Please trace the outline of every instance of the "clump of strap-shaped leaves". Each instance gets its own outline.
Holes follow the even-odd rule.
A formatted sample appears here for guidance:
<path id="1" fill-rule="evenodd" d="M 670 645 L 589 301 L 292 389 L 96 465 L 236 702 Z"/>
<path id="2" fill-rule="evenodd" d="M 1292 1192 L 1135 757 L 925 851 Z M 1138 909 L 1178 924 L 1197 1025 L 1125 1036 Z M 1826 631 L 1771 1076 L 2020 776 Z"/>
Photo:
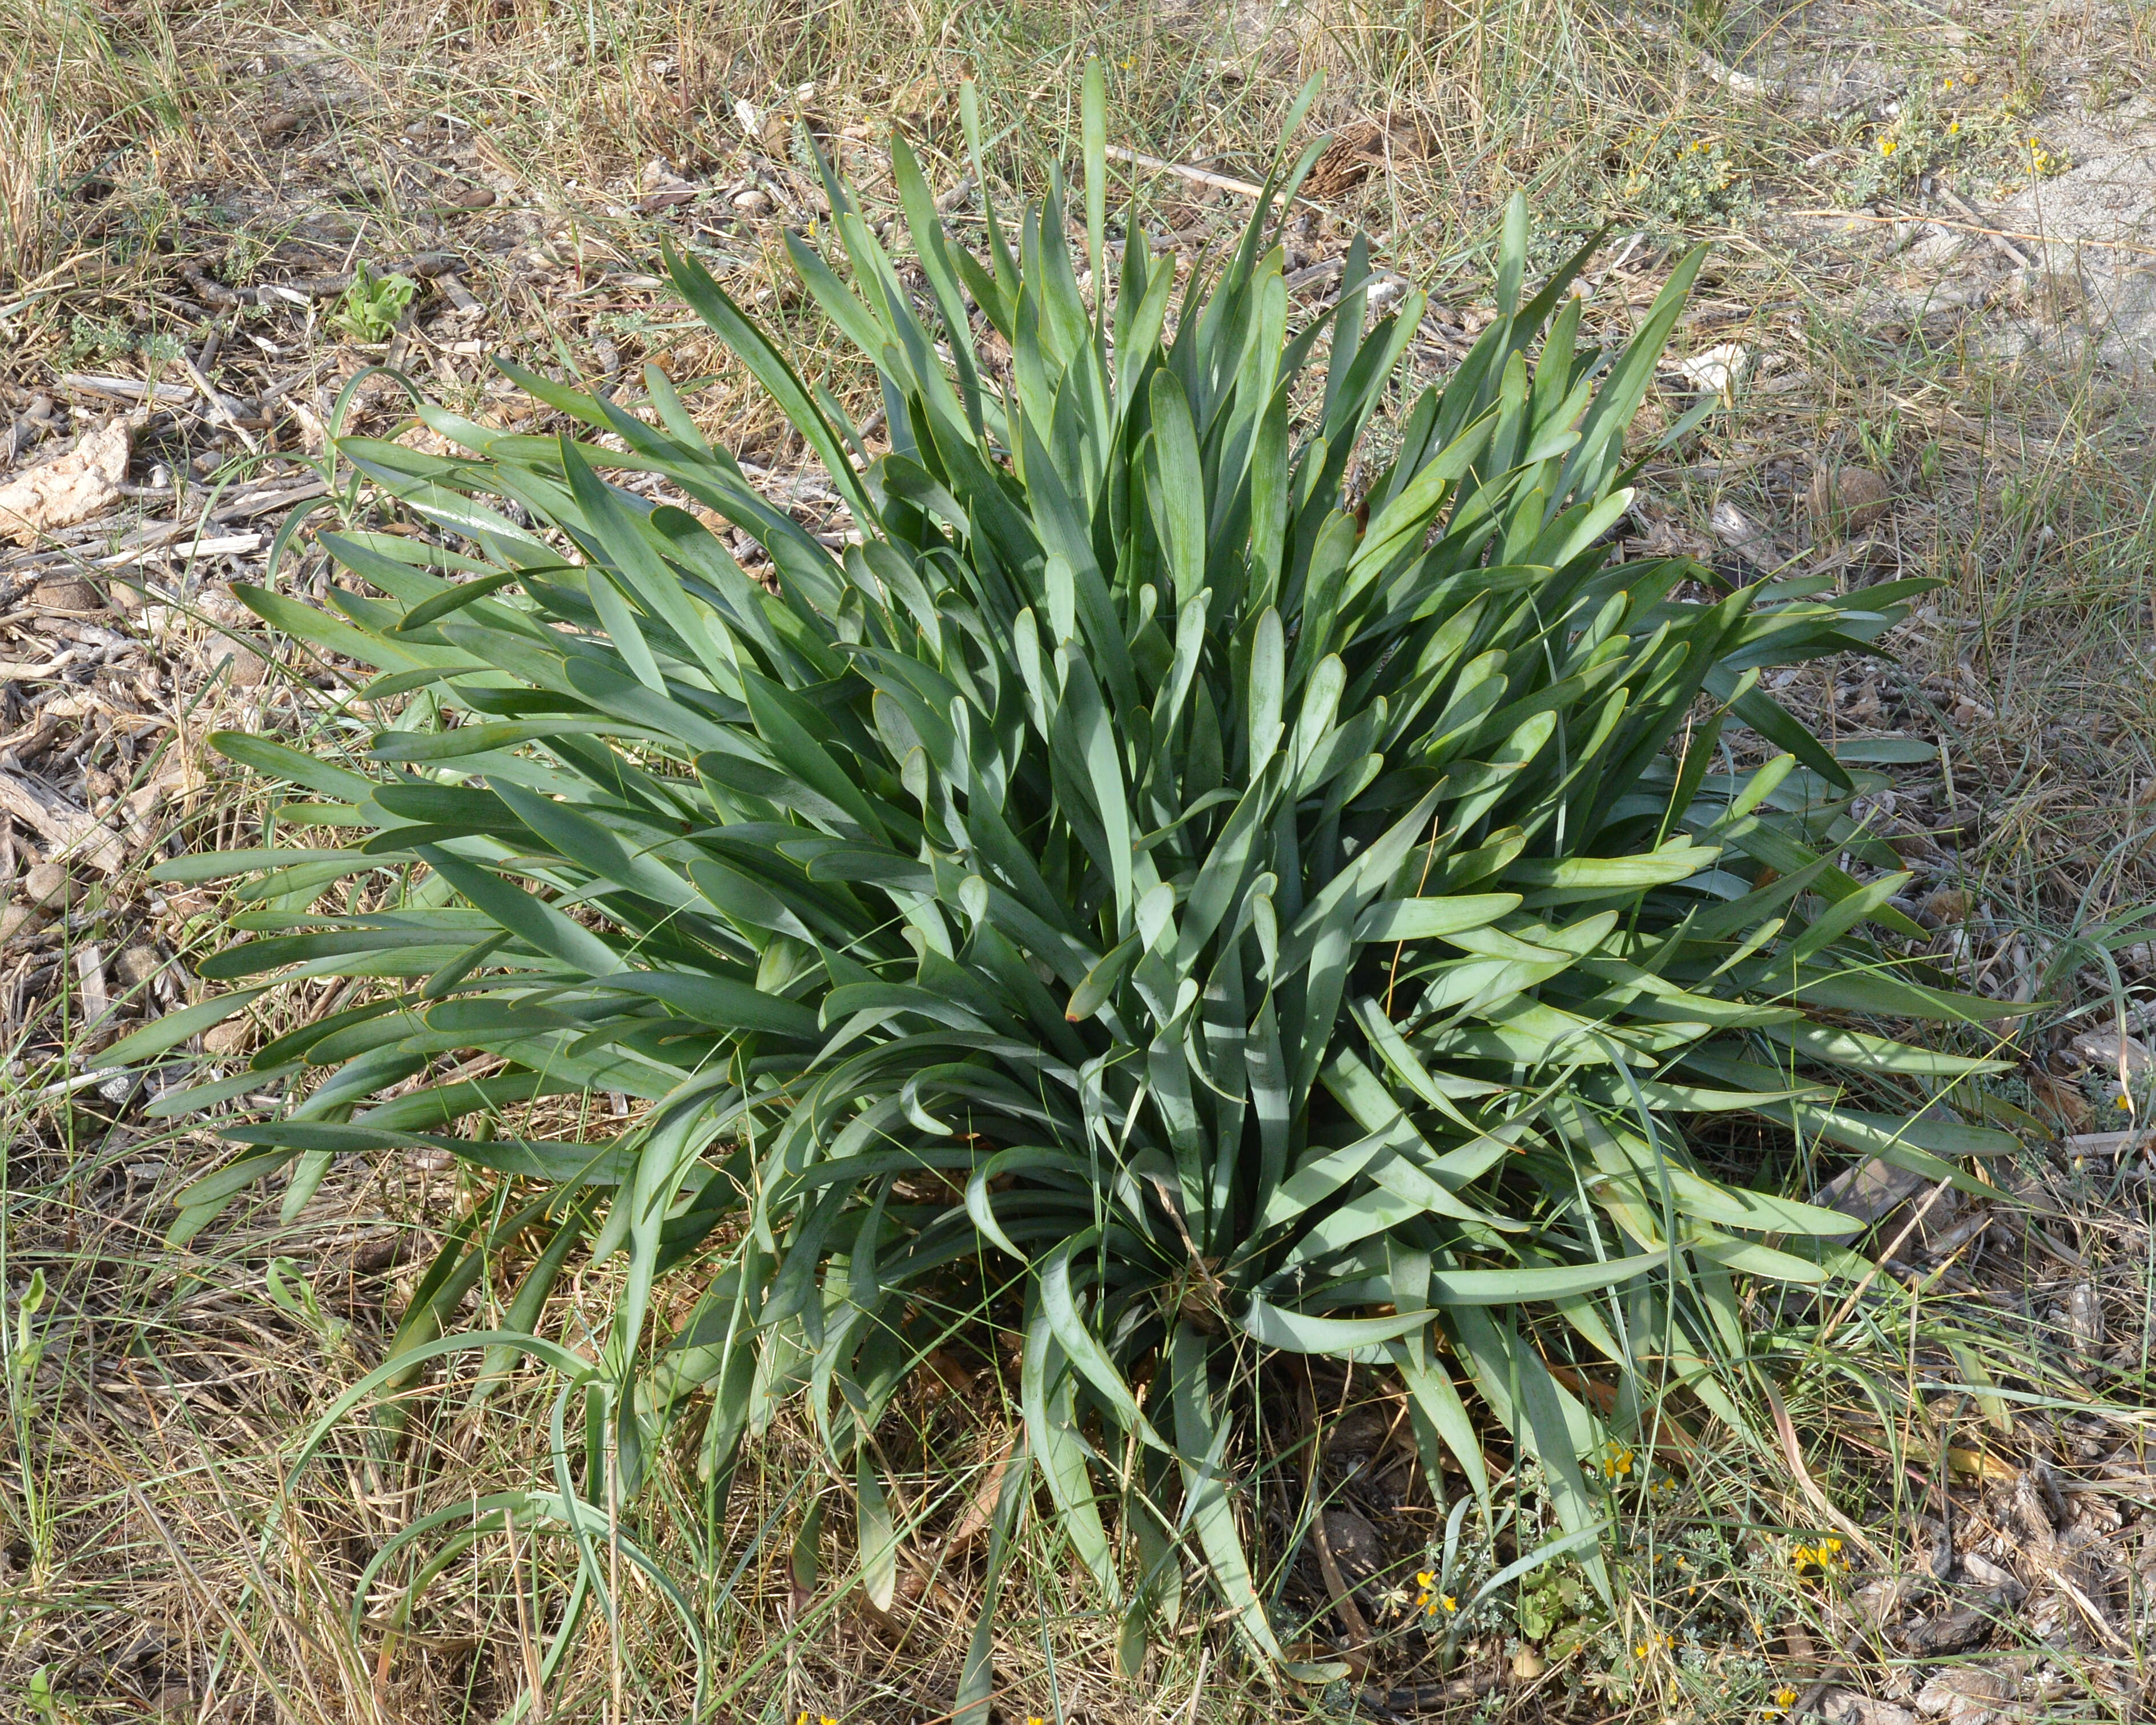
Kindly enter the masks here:
<path id="1" fill-rule="evenodd" d="M 606 1469 L 633 1499 L 661 1433 L 695 1408 L 707 1479 L 794 1395 L 856 1489 L 864 1585 L 888 1604 L 901 1548 L 877 1428 L 925 1355 L 1014 1323 L 1020 1464 L 1005 1470 L 963 1702 L 987 1693 L 987 1619 L 1019 1517 L 1043 1498 L 1137 1654 L 1203 1577 L 1259 1654 L 1281 1656 L 1275 1584 L 1245 1503 L 1255 1381 L 1284 1354 L 1322 1354 L 1397 1371 L 1436 1491 L 1486 1502 L 1486 1445 L 1499 1429 L 1540 1469 L 1566 1543 L 1588 1562 L 1607 1510 L 1580 1464 L 1676 1389 L 1744 1432 L 1740 1277 L 1813 1285 L 1840 1273 L 1844 1217 L 1714 1176 L 1686 1147 L 1701 1117 L 1732 1112 L 1942 1178 L 1991 1135 L 1858 1104 L 1937 1089 L 1981 1064 L 1890 1041 L 1851 1020 L 1993 1015 L 1897 971 L 1867 923 L 1904 932 L 1890 873 L 1861 885 L 1833 860 L 1867 845 L 1847 812 L 1851 774 L 1760 687 L 1767 668 L 1867 647 L 1913 589 L 1783 580 L 1712 595 L 1694 563 L 1611 561 L 1628 497 L 1624 440 L 1701 261 L 1687 257 L 1624 348 L 1582 347 L 1577 259 L 1525 296 L 1526 217 L 1516 203 L 1500 247 L 1494 321 L 1442 385 L 1394 398 L 1425 302 L 1411 290 L 1366 330 L 1371 278 L 1358 243 L 1330 312 L 1298 324 L 1269 229 L 1312 156 L 1268 187 L 1233 255 L 1183 287 L 1132 223 L 1113 254 L 1097 74 L 1088 77 L 1081 261 L 1056 191 L 1006 231 L 984 189 L 980 255 L 942 220 L 915 157 L 895 141 L 898 262 L 834 180 L 830 253 L 788 242 L 814 304 L 880 372 L 890 449 L 872 456 L 842 409 L 690 259 L 669 259 L 678 293 L 785 411 L 861 530 L 833 548 L 771 504 L 652 370 L 645 411 L 512 371 L 585 435 L 516 436 L 422 407 L 458 454 L 350 439 L 341 453 L 428 533 L 326 533 L 335 614 L 263 590 L 245 597 L 275 628 L 382 674 L 350 711 L 408 694 L 362 771 L 254 736 L 219 738 L 226 752 L 309 793 L 283 818 L 343 834 L 342 845 L 185 859 L 167 877 L 246 874 L 241 940 L 202 968 L 245 987 L 147 1029 L 127 1053 L 151 1055 L 290 978 L 386 978 L 167 1111 L 283 1085 L 287 1106 L 228 1128 L 244 1152 L 187 1194 L 183 1229 L 280 1168 L 296 1209 L 338 1154 L 442 1147 L 500 1189 L 452 1232 L 389 1356 L 339 1410 L 458 1347 L 534 1357 L 562 1375 L 553 1486 L 453 1509 L 459 1540 L 509 1516 L 578 1538 L 585 1589 L 605 1598 Z M 552 1281 L 575 1255 L 622 1267 L 612 1332 L 595 1358 L 531 1336 Z M 492 1250 L 527 1235 L 537 1251 L 496 1330 L 443 1334 Z M 642 1099 L 633 1126 L 592 1142 L 536 1133 L 531 1103 L 608 1091 Z M 654 480 L 747 534 L 770 562 L 760 583 Z M 1721 741 L 1732 721 L 1784 751 L 1746 773 Z M 692 1277 L 690 1316 L 659 1331 L 654 1286 Z M 1575 1395 L 1577 1369 L 1611 1363 L 1614 1396 Z"/>

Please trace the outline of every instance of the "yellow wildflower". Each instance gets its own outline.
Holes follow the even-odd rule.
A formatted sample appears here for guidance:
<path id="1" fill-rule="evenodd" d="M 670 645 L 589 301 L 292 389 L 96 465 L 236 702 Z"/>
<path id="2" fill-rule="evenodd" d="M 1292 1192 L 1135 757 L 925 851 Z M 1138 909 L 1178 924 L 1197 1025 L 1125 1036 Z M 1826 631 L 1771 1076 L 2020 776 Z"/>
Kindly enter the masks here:
<path id="1" fill-rule="evenodd" d="M 1831 1576 L 1848 1567 L 1842 1555 L 1843 1543 L 1838 1537 L 1823 1536 L 1817 1544 L 1801 1544 L 1792 1547 L 1789 1560 L 1800 1579 L 1810 1580 Z"/>
<path id="2" fill-rule="evenodd" d="M 1947 135 L 1950 136 L 1958 135 L 1962 126 L 1958 119 L 1949 123 L 1947 131 Z"/>
<path id="3" fill-rule="evenodd" d="M 1775 1692 L 1773 1700 L 1764 1710 L 1765 1717 L 1770 1719 L 1786 1714 L 1794 1705 L 1798 1697 L 1797 1691 L 1784 1685 Z"/>
<path id="4" fill-rule="evenodd" d="M 1880 149 L 1882 157 L 1891 157 L 1897 147 L 1897 140 L 1890 136 L 1881 139 Z"/>

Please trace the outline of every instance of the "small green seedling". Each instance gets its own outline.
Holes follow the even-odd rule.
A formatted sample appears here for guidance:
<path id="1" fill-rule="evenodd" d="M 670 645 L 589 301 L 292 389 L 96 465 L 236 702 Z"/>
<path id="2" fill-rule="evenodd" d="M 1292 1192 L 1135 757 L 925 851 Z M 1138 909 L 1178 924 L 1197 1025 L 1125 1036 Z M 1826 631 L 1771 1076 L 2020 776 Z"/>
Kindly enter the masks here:
<path id="1" fill-rule="evenodd" d="M 323 1311 L 311 1282 L 300 1273 L 295 1261 L 288 1256 L 272 1259 L 265 1270 L 265 1293 L 271 1304 L 334 1348 L 350 1328 L 347 1322 L 332 1317 Z"/>
<path id="2" fill-rule="evenodd" d="M 387 340 L 411 305 L 418 292 L 418 284 L 400 273 L 375 277 L 362 264 L 326 321 L 361 344 L 375 344 Z"/>

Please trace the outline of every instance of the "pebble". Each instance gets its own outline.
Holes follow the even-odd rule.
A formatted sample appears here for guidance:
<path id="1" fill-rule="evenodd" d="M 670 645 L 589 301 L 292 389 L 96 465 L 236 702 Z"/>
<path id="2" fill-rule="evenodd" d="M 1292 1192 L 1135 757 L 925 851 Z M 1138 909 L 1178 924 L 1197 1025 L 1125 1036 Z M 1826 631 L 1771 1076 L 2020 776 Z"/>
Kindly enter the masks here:
<path id="1" fill-rule="evenodd" d="M 125 988 L 131 989 L 140 988 L 150 982 L 160 971 L 162 961 L 155 949 L 146 946 L 134 946 L 124 949 L 114 961 L 113 969 L 116 980 Z"/>
<path id="2" fill-rule="evenodd" d="M 231 686 L 236 689 L 255 689 L 263 684 L 267 675 L 267 665 L 262 656 L 244 645 L 234 644 L 229 647 L 230 660 L 228 673 Z"/>
<path id="3" fill-rule="evenodd" d="M 1868 468 L 1843 465 L 1816 469 L 1810 485 L 1810 501 L 1814 519 L 1832 530 L 1852 531 L 1865 530 L 1884 518 L 1892 509 L 1891 490 L 1884 476 Z"/>
<path id="4" fill-rule="evenodd" d="M 57 863 L 42 862 L 28 869 L 23 880 L 23 894 L 30 905 L 41 907 L 64 904 L 70 895 L 71 882 L 66 870 Z"/>
<path id="5" fill-rule="evenodd" d="M 79 578 L 63 578 L 40 583 L 32 594 L 33 603 L 42 608 L 74 613 L 93 613 L 104 609 L 105 601 L 94 585 Z"/>
<path id="6" fill-rule="evenodd" d="M 1817 1710 L 1832 1725 L 1915 1725 L 1917 1716 L 1902 1706 L 1845 1688 L 1830 1686 L 1820 1696 Z"/>

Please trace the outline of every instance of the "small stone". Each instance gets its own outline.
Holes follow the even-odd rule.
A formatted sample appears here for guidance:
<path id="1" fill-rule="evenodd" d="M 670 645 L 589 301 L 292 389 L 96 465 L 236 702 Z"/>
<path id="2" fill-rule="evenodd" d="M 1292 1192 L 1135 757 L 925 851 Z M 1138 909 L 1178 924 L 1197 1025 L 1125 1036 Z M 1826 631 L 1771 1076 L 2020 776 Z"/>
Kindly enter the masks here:
<path id="1" fill-rule="evenodd" d="M 244 1017 L 224 1020 L 202 1034 L 202 1045 L 204 1054 L 213 1058 L 229 1058 L 242 1051 L 249 1039 L 252 1024 Z"/>
<path id="2" fill-rule="evenodd" d="M 1903 1651 L 1913 1656 L 1935 1657 L 1943 1655 L 1964 1652 L 1987 1642 L 1994 1628 L 1993 1613 L 1976 1604 L 1960 1604 L 1941 1609 L 1894 1632 L 1894 1639 Z"/>
<path id="3" fill-rule="evenodd" d="M 57 863 L 44 862 L 33 866 L 23 877 L 23 888 L 26 898 L 33 906 L 57 908 L 64 904 L 70 895 L 71 882 L 66 870 Z"/>
<path id="4" fill-rule="evenodd" d="M 1736 343 L 1723 343 L 1710 347 L 1695 357 L 1678 362 L 1678 371 L 1702 393 L 1727 398 L 1753 365 L 1753 356 L 1750 349 Z"/>
<path id="5" fill-rule="evenodd" d="M 1511 1662 L 1511 1674 L 1517 1681 L 1527 1682 L 1539 1676 L 1547 1670 L 1547 1662 L 1535 1648 L 1523 1645 L 1513 1654 Z"/>
<path id="6" fill-rule="evenodd" d="M 469 210 L 479 210 L 490 208 L 496 200 L 497 194 L 492 187 L 483 186 L 474 186 L 453 189 L 444 200 L 451 206 Z"/>
<path id="7" fill-rule="evenodd" d="M 34 922 L 38 913 L 35 908 L 23 905 L 9 905 L 0 908 L 0 949 L 5 949 L 16 936 Z"/>
<path id="8" fill-rule="evenodd" d="M 2019 1698 L 2019 1686 L 2005 1675 L 1972 1666 L 1962 1666 L 1938 1671 L 1927 1681 L 1917 1697 L 1917 1711 L 1928 1717 L 1943 1717 L 1950 1725 L 1980 1725 L 1994 1718 Z"/>
<path id="9" fill-rule="evenodd" d="M 229 646 L 230 662 L 226 672 L 231 686 L 236 689 L 249 689 L 259 687 L 266 679 L 268 666 L 262 656 L 246 646 L 235 644 Z"/>
<path id="10" fill-rule="evenodd" d="M 80 614 L 92 614 L 105 608 L 105 600 L 91 583 L 76 577 L 64 577 L 41 583 L 33 592 L 32 603 L 41 608 Z"/>
<path id="11" fill-rule="evenodd" d="M 113 970 L 116 981 L 125 989 L 139 988 L 148 983 L 162 968 L 162 961 L 155 949 L 146 946 L 134 946 L 124 949 L 114 961 Z"/>
<path id="12" fill-rule="evenodd" d="M 1819 1713 L 1833 1725 L 1915 1725 L 1916 1715 L 1894 1702 L 1872 1697 L 1855 1691 L 1837 1686 L 1827 1689 L 1820 1697 L 1818 1704 Z"/>
<path id="13" fill-rule="evenodd" d="M 1969 893 L 1958 889 L 1943 888 L 1932 892 L 1922 901 L 1922 908 L 1926 914 L 1942 925 L 1957 924 L 1966 921 L 1972 906 Z"/>
<path id="14" fill-rule="evenodd" d="M 1858 532 L 1884 519 L 1892 508 L 1891 491 L 1884 477 L 1872 470 L 1852 466 L 1825 466 L 1815 470 L 1810 486 L 1810 504 L 1814 519 L 1829 531 Z"/>
<path id="15" fill-rule="evenodd" d="M 1384 1552 L 1378 1534 L 1368 1521 L 1353 1509 L 1336 1508 L 1326 1512 L 1322 1522 L 1327 1543 L 1344 1577 L 1355 1585 L 1375 1573 L 1383 1565 Z"/>
<path id="16" fill-rule="evenodd" d="M 773 205 L 769 195 L 758 188 L 752 188 L 738 194 L 732 199 L 732 207 L 737 213 L 747 216 L 759 217 L 768 213 Z"/>

